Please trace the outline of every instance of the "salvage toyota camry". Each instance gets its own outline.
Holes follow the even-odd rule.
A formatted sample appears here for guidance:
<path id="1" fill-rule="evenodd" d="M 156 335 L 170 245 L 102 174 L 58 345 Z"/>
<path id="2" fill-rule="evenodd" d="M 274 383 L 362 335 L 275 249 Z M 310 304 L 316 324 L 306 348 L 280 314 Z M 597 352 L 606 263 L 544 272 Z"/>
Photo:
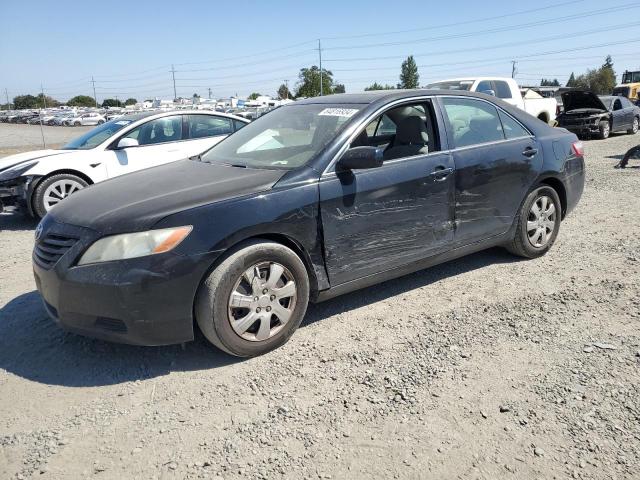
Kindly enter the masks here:
<path id="1" fill-rule="evenodd" d="M 212 343 L 234 356 L 260 355 L 285 343 L 302 322 L 309 301 L 319 301 L 493 246 L 503 246 L 517 255 L 534 259 L 546 253 L 556 240 L 562 219 L 574 208 L 582 193 L 585 178 L 582 146 L 575 135 L 563 129 L 555 129 L 494 97 L 466 92 L 415 90 L 329 96 L 304 100 L 276 109 L 228 137 L 203 155 L 103 182 L 80 192 L 50 210 L 38 226 L 33 256 L 35 280 L 49 314 L 60 326 L 81 334 L 133 344 L 158 345 L 193 340 L 195 323 Z"/>

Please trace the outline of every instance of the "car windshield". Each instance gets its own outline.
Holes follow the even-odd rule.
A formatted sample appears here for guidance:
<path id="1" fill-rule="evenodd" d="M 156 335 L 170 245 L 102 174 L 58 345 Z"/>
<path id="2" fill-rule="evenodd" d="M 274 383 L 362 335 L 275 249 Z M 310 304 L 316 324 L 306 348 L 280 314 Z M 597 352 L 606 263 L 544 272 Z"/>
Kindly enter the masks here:
<path id="1" fill-rule="evenodd" d="M 615 97 L 607 96 L 599 96 L 600 99 L 607 109 L 611 109 Z"/>
<path id="2" fill-rule="evenodd" d="M 429 84 L 426 88 L 430 89 L 447 90 L 460 90 L 469 91 L 474 82 L 471 80 L 460 80 L 456 81 L 446 81 Z"/>
<path id="3" fill-rule="evenodd" d="M 269 112 L 230 136 L 202 155 L 201 161 L 214 164 L 226 164 L 250 168 L 279 169 L 293 169 L 306 164 L 330 143 L 349 121 L 364 105 L 357 104 L 303 104 L 282 107 Z"/>
<path id="4" fill-rule="evenodd" d="M 106 140 L 118 131 L 130 124 L 133 120 L 120 119 L 116 119 L 100 125 L 81 136 L 73 140 L 61 148 L 65 150 L 84 150 L 94 148 Z"/>

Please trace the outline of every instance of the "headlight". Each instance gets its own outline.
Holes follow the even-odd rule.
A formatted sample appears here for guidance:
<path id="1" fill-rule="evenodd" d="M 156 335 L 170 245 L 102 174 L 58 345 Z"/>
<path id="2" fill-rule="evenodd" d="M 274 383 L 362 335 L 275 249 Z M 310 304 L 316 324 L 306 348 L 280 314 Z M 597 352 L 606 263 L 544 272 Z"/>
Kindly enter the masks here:
<path id="1" fill-rule="evenodd" d="M 0 181 L 12 180 L 16 178 L 20 177 L 21 174 L 25 172 L 38 163 L 38 161 L 28 161 L 13 166 L 4 170 L 0 172 Z"/>
<path id="2" fill-rule="evenodd" d="M 142 232 L 116 235 L 105 237 L 94 242 L 83 255 L 78 263 L 80 265 L 116 260 L 121 260 L 168 252 L 181 243 L 191 232 L 193 226 L 184 226 L 173 228 L 153 230 Z"/>

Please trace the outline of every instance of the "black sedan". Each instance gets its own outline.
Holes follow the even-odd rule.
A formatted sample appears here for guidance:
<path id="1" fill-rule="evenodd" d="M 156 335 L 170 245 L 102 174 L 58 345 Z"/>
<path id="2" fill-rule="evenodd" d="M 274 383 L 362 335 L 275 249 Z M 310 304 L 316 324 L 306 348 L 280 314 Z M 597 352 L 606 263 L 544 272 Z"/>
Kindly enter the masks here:
<path id="1" fill-rule="evenodd" d="M 284 344 L 302 322 L 309 301 L 319 301 L 493 246 L 504 246 L 516 255 L 534 259 L 546 253 L 556 240 L 562 219 L 574 208 L 582 194 L 585 176 L 582 146 L 574 134 L 555 129 L 494 97 L 466 92 L 413 90 L 327 96 L 299 101 L 270 112 L 224 140 L 203 155 L 110 180 L 81 191 L 52 209 L 37 227 L 33 261 L 36 283 L 51 317 L 64 328 L 82 334 L 126 343 L 154 345 L 184 342 L 194 338 L 194 319 L 206 337 L 219 348 L 238 356 L 256 356 Z"/>
<path id="2" fill-rule="evenodd" d="M 562 94 L 564 109 L 563 113 L 557 117 L 558 125 L 580 136 L 590 137 L 595 136 L 602 139 L 606 139 L 614 132 L 625 132 L 631 134 L 636 134 L 640 126 L 640 108 L 632 104 L 627 98 L 618 96 L 599 96 L 590 91 L 580 90 L 570 90 Z"/>

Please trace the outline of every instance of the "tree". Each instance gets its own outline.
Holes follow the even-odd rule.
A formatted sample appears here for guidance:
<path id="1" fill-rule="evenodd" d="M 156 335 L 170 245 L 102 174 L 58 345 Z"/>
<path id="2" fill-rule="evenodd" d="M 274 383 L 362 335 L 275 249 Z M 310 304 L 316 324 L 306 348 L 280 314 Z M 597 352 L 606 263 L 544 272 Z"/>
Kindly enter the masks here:
<path id="1" fill-rule="evenodd" d="M 376 82 L 373 83 L 373 84 L 369 86 L 364 89 L 365 91 L 386 90 L 390 90 L 395 89 L 395 87 L 387 84 L 383 85 Z"/>
<path id="2" fill-rule="evenodd" d="M 345 93 L 346 91 L 344 84 L 336 84 L 333 89 L 333 91 L 332 93 L 336 94 L 341 93 Z"/>
<path id="3" fill-rule="evenodd" d="M 314 97 L 320 95 L 320 69 L 315 65 L 309 68 L 303 68 L 300 70 L 296 93 L 296 97 Z M 332 72 L 322 68 L 322 92 L 324 95 L 334 93 L 333 78 Z"/>
<path id="4" fill-rule="evenodd" d="M 250 100 L 256 100 L 259 96 L 260 98 L 261 94 L 256 92 L 250 94 L 248 98 Z"/>
<path id="5" fill-rule="evenodd" d="M 277 94 L 279 99 L 289 99 L 292 95 L 288 88 L 286 84 L 282 83 L 278 89 Z"/>
<path id="6" fill-rule="evenodd" d="M 589 90 L 598 95 L 611 94 L 616 83 L 616 78 L 611 56 L 607 56 L 604 64 L 598 69 L 589 69 L 586 73 L 579 76 L 575 79 L 575 86 L 584 89 Z"/>
<path id="7" fill-rule="evenodd" d="M 418 88 L 419 84 L 419 77 L 418 68 L 414 59 L 412 55 L 403 62 L 401 67 L 400 82 L 398 85 L 398 88 L 409 89 L 413 89 Z"/>
<path id="8" fill-rule="evenodd" d="M 35 96 L 29 94 L 27 95 L 22 95 L 14 97 L 13 102 L 15 109 L 30 109 L 37 108 L 38 100 Z"/>
<path id="9" fill-rule="evenodd" d="M 103 109 L 104 108 L 111 107 L 120 107 L 122 106 L 122 102 L 116 99 L 114 99 L 108 98 L 110 99 L 105 99 L 102 104 Z"/>
<path id="10" fill-rule="evenodd" d="M 125 106 L 132 105 L 136 105 L 134 104 L 138 103 L 136 99 L 134 98 L 128 98 L 124 103 Z"/>
<path id="11" fill-rule="evenodd" d="M 72 98 L 67 101 L 67 105 L 71 106 L 92 107 L 96 105 L 96 102 L 94 98 L 86 95 L 79 95 Z"/>
<path id="12" fill-rule="evenodd" d="M 566 87 L 575 87 L 576 85 L 576 81 L 575 77 L 574 72 L 572 72 L 566 84 Z"/>
<path id="13" fill-rule="evenodd" d="M 560 85 L 559 81 L 556 79 L 550 80 L 552 79 L 547 79 L 543 78 L 541 81 L 540 86 L 544 86 L 559 87 Z"/>

